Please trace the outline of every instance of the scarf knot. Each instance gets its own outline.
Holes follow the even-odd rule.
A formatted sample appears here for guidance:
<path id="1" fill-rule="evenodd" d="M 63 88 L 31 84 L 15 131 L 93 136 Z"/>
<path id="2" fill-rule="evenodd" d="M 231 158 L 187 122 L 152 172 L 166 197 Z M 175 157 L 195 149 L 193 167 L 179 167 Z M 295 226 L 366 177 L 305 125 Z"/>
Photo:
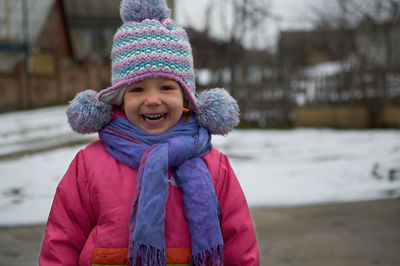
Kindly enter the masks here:
<path id="1" fill-rule="evenodd" d="M 187 121 L 182 120 L 173 128 L 162 134 L 156 135 L 150 134 L 131 124 L 126 118 L 118 117 L 98 133 L 109 153 L 118 161 L 138 170 L 137 180 L 131 210 L 128 260 L 131 265 L 136 265 L 137 261 L 141 261 L 141 265 L 166 265 L 165 221 L 165 209 L 168 196 L 168 169 L 172 168 L 175 181 L 178 186 L 183 192 L 184 212 L 188 222 L 192 245 L 191 265 L 223 265 L 223 242 L 219 219 L 220 209 L 212 180 L 208 169 L 201 157 L 208 153 L 212 147 L 210 134 L 207 130 L 199 126 L 196 120 L 192 117 Z"/>

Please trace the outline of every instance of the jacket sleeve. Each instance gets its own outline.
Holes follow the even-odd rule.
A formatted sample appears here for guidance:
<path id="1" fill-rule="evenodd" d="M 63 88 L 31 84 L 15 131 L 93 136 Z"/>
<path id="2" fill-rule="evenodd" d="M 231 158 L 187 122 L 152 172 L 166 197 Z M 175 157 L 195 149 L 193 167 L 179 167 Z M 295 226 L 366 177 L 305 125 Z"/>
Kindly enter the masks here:
<path id="1" fill-rule="evenodd" d="M 243 192 L 235 174 L 226 156 L 221 154 L 219 173 L 216 186 L 216 190 L 221 207 L 222 219 L 222 230 L 224 242 L 224 265 L 235 265 L 252 266 L 260 264 L 259 252 L 255 233 L 252 220 L 248 206 Z"/>
<path id="2" fill-rule="evenodd" d="M 82 150 L 76 156 L 72 162 L 57 188 L 49 216 L 46 228 L 39 261 L 39 265 L 43 266 L 50 265 L 78 265 L 79 257 L 81 251 L 93 225 L 91 221 L 89 208 L 87 199 L 89 196 L 89 192 L 87 188 L 87 181 L 86 172 Z"/>

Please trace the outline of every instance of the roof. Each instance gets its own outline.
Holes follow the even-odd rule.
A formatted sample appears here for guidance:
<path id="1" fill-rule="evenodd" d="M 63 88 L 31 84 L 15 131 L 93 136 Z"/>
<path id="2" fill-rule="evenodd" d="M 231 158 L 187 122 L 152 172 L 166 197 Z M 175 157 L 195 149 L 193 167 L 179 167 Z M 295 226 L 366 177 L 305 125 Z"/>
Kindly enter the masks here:
<path id="1" fill-rule="evenodd" d="M 0 68 L 0 72 L 11 72 L 17 62 L 21 62 L 24 58 L 24 52 L 28 47 L 27 43 L 33 43 L 37 38 L 47 17 L 47 15 L 55 0 L 0 0 Z M 27 12 L 27 16 L 22 15 Z M 29 25 L 26 27 L 23 25 Z"/>
<path id="2" fill-rule="evenodd" d="M 120 0 L 83 0 L 85 1 L 79 0 L 67 0 L 63 2 L 66 13 L 71 17 L 78 17 L 101 18 L 106 18 L 104 17 L 112 18 L 116 18 L 120 19 L 119 10 L 120 4 Z"/>
<path id="3" fill-rule="evenodd" d="M 39 34 L 44 22 L 46 21 L 47 15 L 55 0 L 0 0 L 0 43 L 5 44 L 10 44 L 11 48 L 13 44 L 18 44 L 25 43 L 26 39 L 25 31 L 29 37 L 29 42 L 31 43 L 35 41 Z M 24 23 L 27 23 L 28 27 L 24 30 Z M 25 12 L 26 16 L 23 16 Z M 26 20 L 22 18 L 26 17 Z"/>
<path id="4" fill-rule="evenodd" d="M 24 46 L 20 44 L 26 43 L 26 36 L 29 35 L 29 42 L 32 43 L 36 40 L 51 8 L 55 0 L 0 0 L 0 43 L 1 45 L 0 50 L 4 50 L 7 48 L 11 50 L 23 50 Z M 75 27 L 82 27 L 86 28 L 91 27 L 106 28 L 112 25 L 114 29 L 122 24 L 119 14 L 119 10 L 120 0 L 68 0 L 62 2 L 64 7 L 69 26 Z M 24 29 L 24 23 L 30 26 Z M 22 19 L 27 16 L 27 20 Z"/>
<path id="5" fill-rule="evenodd" d="M 36 42 L 55 2 L 60 1 L 62 6 L 70 36 L 73 38 L 72 43 L 74 50 L 79 51 L 75 54 L 80 58 L 86 56 L 93 42 L 107 42 L 102 49 L 108 52 L 110 44 L 108 39 L 112 40 L 112 36 L 115 31 L 122 23 L 119 13 L 120 0 L 1 0 L 0 1 L 0 72 L 11 72 L 17 62 L 21 62 L 28 47 Z M 87 36 L 94 40 L 87 43 Z"/>

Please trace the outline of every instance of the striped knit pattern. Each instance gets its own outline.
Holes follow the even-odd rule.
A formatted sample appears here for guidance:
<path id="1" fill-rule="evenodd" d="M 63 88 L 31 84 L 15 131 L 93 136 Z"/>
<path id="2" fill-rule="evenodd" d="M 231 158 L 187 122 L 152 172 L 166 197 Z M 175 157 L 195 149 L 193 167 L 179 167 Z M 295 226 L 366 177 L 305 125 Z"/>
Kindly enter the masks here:
<path id="1" fill-rule="evenodd" d="M 193 60 L 191 47 L 185 30 L 171 19 L 167 18 L 160 21 L 155 19 L 146 19 L 140 22 L 132 21 L 125 22 L 118 30 L 114 37 L 111 56 L 112 62 L 112 86 L 100 92 L 99 97 L 101 100 L 104 95 L 110 95 L 118 90 L 124 90 L 126 86 L 133 83 L 147 78 L 162 77 L 172 79 L 179 83 L 184 90 L 194 109 L 198 109 L 195 99 L 195 83 L 193 65 Z M 110 103 L 119 105 L 123 103 L 112 99 Z"/>

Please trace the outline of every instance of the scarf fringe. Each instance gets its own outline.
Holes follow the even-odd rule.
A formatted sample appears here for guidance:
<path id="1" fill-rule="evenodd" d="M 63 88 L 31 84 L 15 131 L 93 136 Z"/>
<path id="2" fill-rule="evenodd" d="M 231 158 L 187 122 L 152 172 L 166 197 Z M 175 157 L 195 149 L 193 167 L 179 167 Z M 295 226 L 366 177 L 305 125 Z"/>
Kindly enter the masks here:
<path id="1" fill-rule="evenodd" d="M 154 247 L 147 245 L 143 243 L 135 243 L 128 259 L 128 265 L 131 266 L 136 266 L 138 261 L 140 261 L 140 265 L 143 266 L 165 266 L 167 265 L 166 260 L 166 250 L 164 249 L 158 249 Z"/>
<path id="2" fill-rule="evenodd" d="M 218 245 L 213 247 L 209 250 L 206 250 L 194 255 L 193 253 L 190 259 L 191 265 L 199 265 L 204 266 L 202 265 L 219 266 L 223 266 L 223 247 L 222 245 Z"/>

